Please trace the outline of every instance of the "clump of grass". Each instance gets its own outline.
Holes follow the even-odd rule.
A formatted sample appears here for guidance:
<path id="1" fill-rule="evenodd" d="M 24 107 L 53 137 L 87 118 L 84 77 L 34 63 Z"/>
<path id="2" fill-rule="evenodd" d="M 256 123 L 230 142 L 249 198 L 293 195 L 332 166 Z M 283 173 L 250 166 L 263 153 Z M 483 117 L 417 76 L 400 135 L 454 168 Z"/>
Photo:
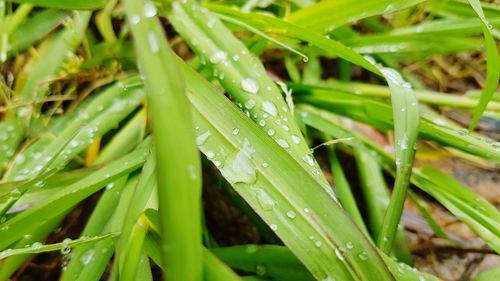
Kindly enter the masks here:
<path id="1" fill-rule="evenodd" d="M 459 108 L 470 112 L 472 132 L 484 113 L 497 119 L 499 110 L 497 92 L 500 61 L 495 43 L 500 21 L 500 9 L 478 1 L 446 1 L 430 4 L 423 1 L 292 1 L 288 3 L 251 1 L 233 8 L 234 2 L 202 3 L 193 0 L 169 1 L 102 1 L 17 0 L 0 2 L 0 68 L 5 79 L 0 80 L 0 237 L 0 279 L 9 279 L 34 254 L 60 250 L 63 262 L 61 280 L 99 280 L 108 274 L 112 280 L 153 280 L 154 267 L 159 267 L 167 280 L 241 280 L 240 271 L 259 280 L 440 280 L 435 276 L 415 270 L 400 220 L 407 194 L 439 237 L 448 239 L 447 233 L 434 220 L 417 194 L 423 192 L 435 199 L 469 227 L 495 251 L 500 253 L 500 214 L 494 206 L 451 177 L 432 167 L 413 167 L 417 140 L 433 143 L 434 150 L 447 150 L 449 154 L 489 165 L 500 162 L 500 144 L 477 133 L 469 132 L 439 114 L 439 108 Z M 205 220 L 201 193 L 203 177 L 218 170 L 213 177 L 226 181 L 248 206 L 247 213 L 267 237 L 277 237 L 283 245 L 242 245 L 218 248 Z M 417 62 L 435 55 L 471 52 L 482 46 L 481 33 L 486 47 L 485 82 L 481 96 L 456 96 L 431 90 L 403 68 L 403 61 Z M 76 208 L 89 208 L 90 218 L 80 221 L 78 235 L 50 243 L 53 233 Z M 361 122 L 381 132 L 394 150 L 393 154 L 363 134 L 353 121 Z M 357 171 L 350 173 L 337 157 L 340 150 L 356 161 Z M 326 78 L 332 72 L 322 62 L 338 61 L 338 75 Z M 328 172 L 314 156 L 329 163 L 334 186 L 327 179 Z M 361 195 L 351 188 L 352 175 L 359 177 Z M 82 204 L 89 196 L 97 200 L 94 208 Z M 315 144 L 318 140 L 329 151 L 324 156 Z M 395 179 L 394 186 L 387 184 L 383 171 Z M 365 213 L 360 212 L 358 197 L 366 202 Z M 496 273 L 495 269 L 477 278 L 481 281 Z M 192 55 L 191 59 L 181 59 L 176 52 Z M 275 76 L 288 77 L 293 81 L 280 81 Z M 283 59 L 285 71 L 277 66 Z M 90 85 L 86 81 L 100 78 Z"/>

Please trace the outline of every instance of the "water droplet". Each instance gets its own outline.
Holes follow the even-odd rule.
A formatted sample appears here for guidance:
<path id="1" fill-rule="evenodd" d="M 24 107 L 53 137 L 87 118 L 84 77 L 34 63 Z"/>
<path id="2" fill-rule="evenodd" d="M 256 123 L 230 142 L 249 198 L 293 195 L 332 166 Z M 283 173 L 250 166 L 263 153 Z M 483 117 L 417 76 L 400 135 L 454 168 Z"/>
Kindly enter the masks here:
<path id="1" fill-rule="evenodd" d="M 140 17 L 136 15 L 135 15 L 131 17 L 130 20 L 131 24 L 134 25 L 138 24 L 140 21 Z"/>
<path id="2" fill-rule="evenodd" d="M 276 133 L 274 129 L 269 129 L 267 133 L 268 133 L 269 136 L 272 136 Z"/>
<path id="3" fill-rule="evenodd" d="M 232 59 L 235 61 L 239 61 L 240 58 L 239 55 L 235 55 L 237 54 L 233 55 Z"/>
<path id="4" fill-rule="evenodd" d="M 40 249 L 43 245 L 43 244 L 39 242 L 36 242 L 32 244 L 31 248 L 35 250 L 38 249 Z"/>
<path id="5" fill-rule="evenodd" d="M 296 217 L 296 213 L 292 210 L 288 210 L 290 211 L 287 211 L 286 215 L 291 219 L 294 219 Z"/>
<path id="6" fill-rule="evenodd" d="M 263 164 L 262 162 L 262 167 L 265 168 L 269 167 L 269 164 L 265 162 Z"/>
<path id="7" fill-rule="evenodd" d="M 62 246 L 61 251 L 60 249 L 61 254 L 66 255 L 70 253 L 71 251 L 71 247 L 69 245 L 72 241 L 71 239 L 67 238 L 62 241 Z"/>
<path id="8" fill-rule="evenodd" d="M 307 155 L 304 155 L 303 159 L 308 165 L 313 166 L 314 166 L 314 160 L 309 154 L 305 154 Z"/>
<path id="9" fill-rule="evenodd" d="M 303 209 L 305 213 L 309 213 L 310 211 L 310 209 L 309 208 L 305 208 Z"/>
<path id="10" fill-rule="evenodd" d="M 252 183 L 256 181 L 256 174 L 254 165 L 251 161 L 251 157 L 255 150 L 251 146 L 249 141 L 245 138 L 243 141 L 243 148 L 240 150 L 229 155 L 225 161 L 225 164 L 221 172 L 228 181 L 233 184 L 241 182 L 246 183 Z"/>
<path id="11" fill-rule="evenodd" d="M 234 128 L 232 132 L 234 134 L 232 135 L 236 135 L 235 136 L 239 134 L 239 129 L 238 128 Z"/>
<path id="12" fill-rule="evenodd" d="M 210 29 L 214 27 L 216 23 L 217 22 L 215 18 L 210 19 L 207 23 L 207 27 Z"/>
<path id="13" fill-rule="evenodd" d="M 335 252 L 336 256 L 342 261 L 345 260 L 344 253 L 341 248 L 341 247 L 337 248 L 336 247 Z"/>
<path id="14" fill-rule="evenodd" d="M 159 51 L 159 47 L 158 42 L 156 36 L 153 32 L 149 32 L 148 35 L 148 40 L 150 47 L 150 48 L 153 53 L 157 53 Z"/>
<path id="15" fill-rule="evenodd" d="M 405 134 L 403 134 L 403 137 L 402 137 L 400 145 L 402 150 L 404 150 L 408 149 L 408 136 Z"/>
<path id="16" fill-rule="evenodd" d="M 256 104 L 255 100 L 251 99 L 247 100 L 245 103 L 245 107 L 248 109 L 252 109 Z"/>
<path id="17" fill-rule="evenodd" d="M 268 211 L 272 210 L 276 204 L 276 202 L 264 189 L 257 187 L 252 186 L 251 189 L 256 193 L 257 197 L 257 199 L 263 210 Z"/>
<path id="18" fill-rule="evenodd" d="M 255 271 L 258 277 L 259 276 L 263 276 L 265 275 L 267 271 L 265 266 L 260 264 L 256 265 Z"/>
<path id="19" fill-rule="evenodd" d="M 227 59 L 227 53 L 223 51 L 218 51 L 214 53 L 213 53 L 209 60 L 213 64 L 218 64 Z"/>
<path id="20" fill-rule="evenodd" d="M 288 142 L 283 139 L 278 139 L 277 142 L 280 146 L 284 148 L 288 148 L 290 147 L 288 143 Z"/>
<path id="21" fill-rule="evenodd" d="M 259 84 L 252 78 L 246 78 L 241 81 L 241 88 L 245 91 L 249 93 L 256 94 L 259 90 Z"/>
<path id="22" fill-rule="evenodd" d="M 300 142 L 300 137 L 294 134 L 292 134 L 291 137 L 292 142 L 296 143 L 297 144 L 301 143 Z"/>
<path id="23" fill-rule="evenodd" d="M 283 125 L 282 127 L 285 131 L 289 131 L 289 127 L 287 125 Z"/>
<path id="24" fill-rule="evenodd" d="M 266 123 L 265 120 L 260 120 L 259 123 L 260 126 L 263 127 L 267 124 Z"/>
<path id="25" fill-rule="evenodd" d="M 346 248 L 350 249 L 354 249 L 352 248 L 354 247 L 352 241 L 351 243 L 350 241 L 346 243 Z"/>
<path id="26" fill-rule="evenodd" d="M 358 256 L 361 260 L 366 261 L 368 259 L 368 255 L 364 250 L 363 252 L 358 255 Z"/>
<path id="27" fill-rule="evenodd" d="M 87 265 L 91 262 L 93 258 L 95 253 L 95 249 L 93 248 L 92 248 L 83 253 L 83 254 L 80 259 L 80 261 L 83 263 L 81 264 Z"/>
<path id="28" fill-rule="evenodd" d="M 151 2 L 147 2 L 144 6 L 144 16 L 147 17 L 154 17 L 157 13 L 157 11 L 155 7 Z"/>
<path id="29" fill-rule="evenodd" d="M 9 194 L 11 198 L 11 199 L 16 200 L 20 198 L 22 194 L 20 190 L 16 188 L 16 189 L 11 190 Z"/>
<path id="30" fill-rule="evenodd" d="M 268 101 L 264 101 L 262 104 L 262 107 L 264 111 L 273 116 L 277 116 L 277 109 L 273 102 Z M 277 121 L 279 121 L 278 119 Z"/>
<path id="31" fill-rule="evenodd" d="M 215 153 L 212 151 L 207 151 L 206 153 L 206 157 L 209 159 L 213 159 L 215 157 Z"/>
<path id="32" fill-rule="evenodd" d="M 318 241 L 315 242 L 315 246 L 319 248 L 320 246 L 321 248 L 322 242 L 318 240 Z"/>
<path id="33" fill-rule="evenodd" d="M 271 230 L 276 231 L 277 231 L 278 227 L 276 224 L 271 224 L 270 226 Z"/>
<path id="34" fill-rule="evenodd" d="M 70 140 L 69 147 L 74 148 L 78 146 L 79 145 L 79 141 L 77 140 L 72 140 L 71 142 Z"/>
<path id="35" fill-rule="evenodd" d="M 199 146 L 204 144 L 210 136 L 211 135 L 210 131 L 206 131 L 206 132 L 200 135 L 196 138 L 196 142 Z"/>

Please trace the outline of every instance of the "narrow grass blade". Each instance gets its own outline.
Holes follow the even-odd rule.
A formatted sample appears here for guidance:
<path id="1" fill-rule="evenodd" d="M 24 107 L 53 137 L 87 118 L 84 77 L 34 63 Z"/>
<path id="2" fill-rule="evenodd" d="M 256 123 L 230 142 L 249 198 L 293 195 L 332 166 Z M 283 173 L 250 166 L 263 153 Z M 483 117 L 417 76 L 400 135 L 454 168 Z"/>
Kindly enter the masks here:
<path id="1" fill-rule="evenodd" d="M 336 41 L 325 37 L 319 33 L 313 32 L 302 27 L 269 15 L 254 13 L 251 14 L 238 11 L 225 6 L 210 4 L 208 7 L 215 12 L 237 19 L 263 31 L 264 32 L 287 37 L 296 40 L 304 41 L 320 49 L 328 56 L 337 56 L 362 67 L 376 74 L 381 75 L 380 71 L 355 51 Z"/>
<path id="2" fill-rule="evenodd" d="M 39 40 L 50 33 L 53 30 L 62 22 L 64 18 L 68 16 L 68 13 L 64 11 L 51 9 L 43 10 L 28 18 L 18 27 L 12 33 L 9 38 L 9 44 L 10 48 L 8 56 L 12 56 L 31 47 Z"/>
<path id="3" fill-rule="evenodd" d="M 422 216 L 425 219 L 429 226 L 434 232 L 437 237 L 445 239 L 449 239 L 445 231 L 432 217 L 429 211 L 427 210 L 428 206 L 426 202 L 418 197 L 418 196 L 411 191 L 408 192 L 408 197 L 414 202 Z"/>
<path id="4" fill-rule="evenodd" d="M 355 148 L 355 157 L 361 181 L 361 185 L 367 207 L 371 233 L 374 238 L 380 237 L 382 231 L 384 216 L 390 203 L 390 194 L 383 176 L 382 170 L 373 153 L 360 144 Z M 405 232 L 403 227 L 398 226 L 396 232 L 394 242 L 394 248 L 392 252 L 397 258 L 400 261 L 408 264 L 412 264 L 412 256 L 407 243 Z"/>
<path id="5" fill-rule="evenodd" d="M 487 72 L 485 84 L 480 98 L 478 107 L 475 110 L 469 127 L 469 131 L 473 131 L 480 119 L 498 86 L 500 78 L 500 57 L 495 40 L 491 34 L 491 30 L 493 27 L 486 19 L 480 3 L 478 0 L 468 0 L 468 1 L 480 19 L 486 46 L 486 56 Z"/>
<path id="6" fill-rule="evenodd" d="M 22 248 L 18 249 L 10 249 L 0 252 L 0 259 L 4 259 L 4 258 L 16 255 L 29 254 L 40 253 L 60 250 L 70 248 L 77 246 L 82 245 L 89 243 L 94 243 L 101 240 L 115 237 L 119 234 L 113 233 L 107 235 L 92 237 L 82 237 L 76 240 L 68 240 L 58 243 L 47 245 L 43 245 L 40 243 L 35 243 L 29 247 Z"/>
<path id="7" fill-rule="evenodd" d="M 424 103 L 430 105 L 470 109 L 476 108 L 478 104 L 478 100 L 475 96 L 467 95 L 456 95 L 449 93 L 443 93 L 429 90 L 419 89 L 413 89 L 419 103 Z M 390 91 L 387 86 L 356 82 L 349 82 L 347 83 L 334 80 L 329 80 L 323 81 L 314 86 L 321 87 L 353 94 L 354 95 L 358 95 L 370 97 L 374 99 L 386 99 L 390 98 Z M 487 106 L 486 110 L 491 111 L 500 111 L 500 103 L 492 100 Z"/>
<path id="8" fill-rule="evenodd" d="M 162 250 L 163 256 L 168 268 L 165 274 L 167 280 L 202 280 L 201 209 L 201 165 L 199 155 L 196 146 L 189 104 L 185 94 L 184 78 L 180 75 L 175 56 L 169 48 L 159 21 L 155 16 L 157 11 L 150 1 L 143 1 L 127 0 L 125 4 L 127 16 L 131 27 L 140 69 L 144 77 L 149 104 L 149 113 L 152 120 L 157 165 L 159 172 L 157 173 L 159 209 L 161 222 Z"/>
<path id="9" fill-rule="evenodd" d="M 334 148 L 330 148 L 328 152 L 329 153 L 330 165 L 336 188 L 341 205 L 356 223 L 361 230 L 368 236 L 370 235 L 367 230 L 364 222 L 360 212 L 357 206 L 355 199 L 348 181 L 347 180 L 341 165 L 339 161 Z"/>
<path id="10" fill-rule="evenodd" d="M 103 6 L 106 2 L 106 0 L 74 0 L 70 1 L 64 0 L 7 0 L 15 3 L 29 3 L 38 6 L 52 8 L 72 10 L 81 10 L 96 9 Z"/>
<path id="11" fill-rule="evenodd" d="M 130 281 L 135 280 L 144 280 L 137 277 L 137 270 L 139 266 L 143 251 L 143 243 L 147 233 L 149 226 L 148 221 L 144 215 L 141 215 L 135 225 L 134 225 L 128 238 L 129 239 L 126 244 L 126 249 L 121 249 L 127 253 L 127 257 L 124 261 L 120 274 L 120 280 Z"/>
<path id="12" fill-rule="evenodd" d="M 411 89 L 411 85 L 403 80 L 399 73 L 392 69 L 388 68 L 382 68 L 381 71 L 388 82 L 391 93 L 391 100 L 394 124 L 394 129 L 396 148 L 396 165 L 397 169 L 396 180 L 393 190 L 391 199 L 388 206 L 378 239 L 378 244 L 384 253 L 390 253 L 401 216 L 412 169 L 418 132 L 419 115 L 418 110 L 418 103 Z"/>
<path id="13" fill-rule="evenodd" d="M 298 10 L 287 17 L 287 21 L 301 26 L 309 30 L 313 30 L 324 34 L 333 30 L 345 24 L 376 15 L 391 13 L 401 9 L 407 8 L 423 2 L 423 0 L 412 0 L 408 1 L 390 0 L 374 0 L 361 2 L 353 0 L 338 0 L 334 1 L 321 1 L 307 8 Z M 335 13 L 334 17 L 330 16 Z"/>

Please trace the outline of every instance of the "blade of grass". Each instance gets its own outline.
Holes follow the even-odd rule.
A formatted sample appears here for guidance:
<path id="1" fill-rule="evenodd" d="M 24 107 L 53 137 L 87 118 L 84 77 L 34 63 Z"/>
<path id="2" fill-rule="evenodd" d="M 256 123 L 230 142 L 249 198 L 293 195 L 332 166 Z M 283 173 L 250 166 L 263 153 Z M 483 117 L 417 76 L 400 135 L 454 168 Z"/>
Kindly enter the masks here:
<path id="1" fill-rule="evenodd" d="M 263 14 L 253 13 L 244 13 L 226 6 L 211 4 L 206 5 L 213 11 L 233 18 L 246 23 L 251 26 L 264 32 L 286 37 L 291 39 L 304 41 L 322 50 L 329 56 L 337 56 L 360 66 L 378 75 L 381 75 L 380 71 L 376 68 L 364 58 L 353 50 L 338 42 L 329 38 L 327 38 L 320 34 L 306 29 L 298 25 L 296 25 L 275 17 Z"/>
<path id="2" fill-rule="evenodd" d="M 375 240 L 380 237 L 381 229 L 383 225 L 384 216 L 387 210 L 390 200 L 390 195 L 380 166 L 370 151 L 360 144 L 354 148 L 356 161 L 361 181 L 361 185 L 365 201 L 367 207 L 371 233 Z M 408 247 L 406 236 L 403 227 L 397 227 L 394 243 L 394 248 L 392 252 L 397 259 L 408 264 L 412 264 L 412 258 L 411 253 Z"/>
<path id="3" fill-rule="evenodd" d="M 68 240 L 58 243 L 47 245 L 43 245 L 40 243 L 35 243 L 29 247 L 22 248 L 18 249 L 10 249 L 0 252 L 0 259 L 3 259 L 7 257 L 18 255 L 40 253 L 60 250 L 64 248 L 70 248 L 88 243 L 94 243 L 101 240 L 106 239 L 113 238 L 119 235 L 115 233 L 111 233 L 106 235 L 93 237 L 82 237 L 76 240 Z"/>
<path id="4" fill-rule="evenodd" d="M 414 92 L 419 102 L 427 104 L 448 107 L 452 107 L 469 109 L 473 109 L 477 107 L 478 102 L 478 98 L 468 95 L 456 95 L 449 93 L 444 93 L 420 89 L 414 89 Z M 353 94 L 354 95 L 358 95 L 370 97 L 378 99 L 386 99 L 390 97 L 390 89 L 386 86 L 366 83 L 354 82 L 349 82 L 347 83 L 335 80 L 327 80 L 311 86 L 321 87 Z M 500 103 L 492 101 L 488 104 L 487 109 L 489 111 L 500 111 Z"/>
<path id="5" fill-rule="evenodd" d="M 130 234 L 129 239 L 126 244 L 126 248 L 122 249 L 127 253 L 127 258 L 121 268 L 120 276 L 120 280 L 130 281 L 135 280 L 144 280 L 142 279 L 138 279 L 137 269 L 139 268 L 139 260 L 141 259 L 143 251 L 143 243 L 149 228 L 148 221 L 144 215 L 141 215 L 138 220 L 133 227 Z"/>
<path id="6" fill-rule="evenodd" d="M 374 0 L 361 2 L 353 0 L 338 0 L 334 1 L 321 1 L 307 8 L 298 10 L 287 17 L 287 21 L 298 25 L 310 30 L 324 34 L 333 30 L 345 24 L 376 15 L 391 13 L 401 9 L 407 8 L 423 2 L 423 0 L 400 1 L 396 0 Z M 335 13 L 334 17 L 330 16 Z"/>
<path id="7" fill-rule="evenodd" d="M 180 74 L 175 62 L 175 56 L 169 48 L 159 21 L 155 16 L 156 10 L 151 2 L 127 0 L 125 4 L 127 16 L 131 27 L 141 72 L 144 76 L 153 128 L 157 166 L 161 172 L 157 173 L 160 220 L 162 243 L 162 254 L 168 269 L 165 274 L 167 280 L 202 280 L 201 211 L 201 165 L 192 127 L 190 108 L 185 93 L 184 78 Z"/>
<path id="8" fill-rule="evenodd" d="M 15 3 L 29 3 L 38 6 L 52 8 L 72 10 L 87 10 L 96 9 L 102 7 L 106 2 L 106 0 L 74 0 L 70 1 L 64 0 L 7 0 Z"/>
<path id="9" fill-rule="evenodd" d="M 68 16 L 68 13 L 64 11 L 51 9 L 47 9 L 39 12 L 22 22 L 12 33 L 9 38 L 9 45 L 10 49 L 8 55 L 10 57 L 33 46 L 36 42 L 48 34 L 63 22 L 63 19 Z"/>
<path id="10" fill-rule="evenodd" d="M 388 207 L 383 222 L 377 244 L 387 255 L 391 251 L 402 212 L 407 189 L 409 182 L 412 170 L 415 151 L 415 146 L 418 133 L 418 125 L 419 121 L 418 104 L 411 88 L 411 85 L 403 80 L 399 73 L 392 69 L 388 68 L 380 68 L 387 80 L 391 91 L 391 102 L 393 111 L 394 129 L 396 148 L 396 165 L 397 169 L 396 180 Z"/>
<path id="11" fill-rule="evenodd" d="M 474 130 L 488 104 L 491 100 L 495 91 L 496 91 L 499 83 L 500 75 L 500 57 L 495 40 L 491 34 L 491 30 L 493 27 L 486 19 L 480 3 L 478 0 L 468 0 L 468 1 L 480 19 L 486 47 L 486 57 L 487 71 L 485 84 L 482 93 L 480 97 L 478 106 L 475 110 L 469 127 L 469 132 Z"/>
<path id="12" fill-rule="evenodd" d="M 331 170 L 334 180 L 340 202 L 342 206 L 351 217 L 356 223 L 361 230 L 368 236 L 368 232 L 365 225 L 360 212 L 357 206 L 355 199 L 345 175 L 341 165 L 336 154 L 334 147 L 329 147 L 328 152 L 330 163 Z"/>
<path id="13" fill-rule="evenodd" d="M 434 232 L 437 237 L 445 239 L 449 239 L 444 229 L 433 219 L 431 215 L 427 209 L 428 206 L 426 202 L 418 197 L 418 196 L 411 191 L 408 192 L 408 197 L 414 202 L 417 207 L 419 211 L 430 227 Z"/>

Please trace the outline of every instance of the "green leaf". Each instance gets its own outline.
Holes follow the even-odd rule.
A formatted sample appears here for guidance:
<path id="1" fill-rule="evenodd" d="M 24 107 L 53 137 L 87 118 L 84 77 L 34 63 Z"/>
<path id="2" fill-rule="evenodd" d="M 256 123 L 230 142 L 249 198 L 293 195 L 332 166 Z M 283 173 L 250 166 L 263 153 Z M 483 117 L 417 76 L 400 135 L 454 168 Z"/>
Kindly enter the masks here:
<path id="1" fill-rule="evenodd" d="M 364 18 L 370 17 L 375 15 L 391 13 L 401 9 L 407 8 L 425 1 L 423 0 L 411 0 L 407 1 L 393 0 L 373 0 L 367 1 L 345 0 L 335 0 L 333 1 L 321 1 L 307 8 L 298 10 L 287 17 L 287 21 L 300 26 L 308 30 L 314 31 L 323 34 L 331 31 L 347 23 L 351 23 Z"/>
<path id="2" fill-rule="evenodd" d="M 468 0 L 468 1 L 480 19 L 486 46 L 486 54 L 487 74 L 486 79 L 479 102 L 478 106 L 475 110 L 469 127 L 469 131 L 473 131 L 480 119 L 488 104 L 491 100 L 495 91 L 496 91 L 499 83 L 500 75 L 500 57 L 496 43 L 491 33 L 493 27 L 486 19 L 481 6 L 479 0 Z"/>
<path id="3" fill-rule="evenodd" d="M 102 7 L 106 2 L 106 0 L 48 0 L 7 0 L 8 2 L 21 3 L 29 3 L 38 6 L 52 8 L 72 10 L 85 10 L 96 9 Z"/>
<path id="4" fill-rule="evenodd" d="M 196 147 L 190 109 L 185 89 L 184 79 L 180 73 L 175 56 L 169 48 L 160 23 L 156 16 L 156 9 L 152 3 L 148 1 L 126 0 L 125 5 L 127 17 L 131 27 L 140 70 L 144 78 L 153 128 L 153 134 L 158 172 L 156 176 L 158 181 L 158 194 L 161 232 L 162 254 L 168 269 L 165 273 L 166 279 L 194 281 L 202 279 L 201 210 L 201 165 L 198 151 Z"/>
<path id="5" fill-rule="evenodd" d="M 92 237 L 82 237 L 76 240 L 66 240 L 62 242 L 48 245 L 44 245 L 40 243 L 34 243 L 29 247 L 22 248 L 18 249 L 8 249 L 0 252 L 0 260 L 10 256 L 26 254 L 30 254 L 47 252 L 61 250 L 70 249 L 77 246 L 82 245 L 89 243 L 94 243 L 101 240 L 113 238 L 119 235 L 115 233 L 111 233 L 109 234 L 100 236 Z"/>
<path id="6" fill-rule="evenodd" d="M 397 229 L 400 219 L 412 170 L 415 152 L 415 148 L 418 132 L 419 115 L 418 110 L 418 103 L 409 83 L 405 82 L 397 71 L 389 68 L 380 68 L 388 82 L 391 93 L 392 114 L 394 122 L 394 139 L 396 146 L 396 163 L 397 170 L 396 179 L 391 197 L 378 238 L 378 244 L 385 253 L 389 253 L 396 235 Z"/>

